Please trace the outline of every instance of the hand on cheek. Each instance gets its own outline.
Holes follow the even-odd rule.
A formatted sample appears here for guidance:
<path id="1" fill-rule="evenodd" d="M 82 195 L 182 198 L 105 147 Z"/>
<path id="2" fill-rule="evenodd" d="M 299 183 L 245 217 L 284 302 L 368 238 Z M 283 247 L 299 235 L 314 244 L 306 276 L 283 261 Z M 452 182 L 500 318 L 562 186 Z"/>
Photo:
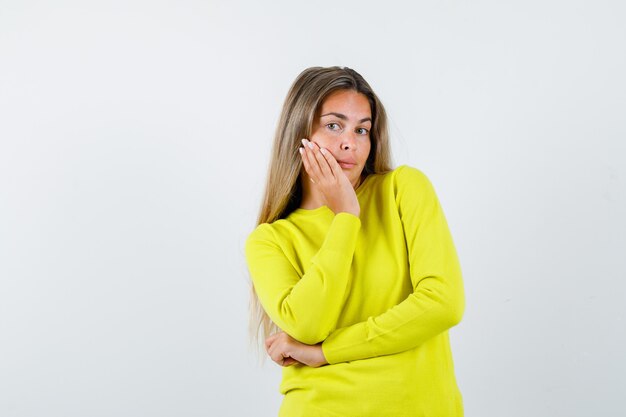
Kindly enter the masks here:
<path id="1" fill-rule="evenodd" d="M 302 156 L 303 165 L 311 181 L 321 192 L 328 206 L 334 213 L 345 212 L 353 214 L 358 217 L 360 214 L 360 206 L 354 188 L 346 175 L 341 168 L 332 154 L 327 149 L 321 149 L 314 143 L 303 139 L 302 142 L 304 146 L 299 149 Z"/>

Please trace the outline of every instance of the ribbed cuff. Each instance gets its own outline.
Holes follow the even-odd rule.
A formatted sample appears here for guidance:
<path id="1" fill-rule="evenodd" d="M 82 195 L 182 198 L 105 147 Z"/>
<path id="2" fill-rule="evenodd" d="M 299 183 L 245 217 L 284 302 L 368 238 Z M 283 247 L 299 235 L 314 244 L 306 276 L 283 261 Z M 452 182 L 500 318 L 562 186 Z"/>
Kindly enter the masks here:
<path id="1" fill-rule="evenodd" d="M 350 213 L 340 212 L 334 216 L 322 247 L 328 250 L 335 251 L 339 251 L 343 252 L 350 247 L 354 248 L 356 244 L 357 239 L 361 226 L 361 222 L 360 218 Z"/>
<path id="2" fill-rule="evenodd" d="M 335 330 L 331 334 L 322 344 L 322 350 L 326 359 L 329 364 L 341 363 L 359 358 L 367 358 L 377 356 L 367 341 L 367 324 L 363 322 L 350 326 Z"/>

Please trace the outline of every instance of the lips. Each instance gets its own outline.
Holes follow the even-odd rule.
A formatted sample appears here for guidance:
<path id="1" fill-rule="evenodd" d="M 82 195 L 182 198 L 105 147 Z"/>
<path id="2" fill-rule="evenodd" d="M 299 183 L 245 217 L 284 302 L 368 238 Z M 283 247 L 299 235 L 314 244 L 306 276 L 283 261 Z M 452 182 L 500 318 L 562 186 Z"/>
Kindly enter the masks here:
<path id="1" fill-rule="evenodd" d="M 356 161 L 352 159 L 347 159 L 345 160 L 337 160 L 337 162 L 341 164 L 341 163 L 346 164 L 356 165 Z"/>
<path id="2" fill-rule="evenodd" d="M 355 167 L 356 165 L 356 163 L 343 161 L 337 161 L 339 166 L 343 169 L 351 169 Z"/>

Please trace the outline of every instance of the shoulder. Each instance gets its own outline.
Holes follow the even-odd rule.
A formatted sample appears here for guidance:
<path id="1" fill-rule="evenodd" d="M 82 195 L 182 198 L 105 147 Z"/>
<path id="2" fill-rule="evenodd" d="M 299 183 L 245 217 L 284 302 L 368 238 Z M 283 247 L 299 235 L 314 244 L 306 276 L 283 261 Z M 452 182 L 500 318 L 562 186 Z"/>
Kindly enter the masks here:
<path id="1" fill-rule="evenodd" d="M 269 240 L 271 241 L 276 240 L 278 231 L 286 220 L 280 219 L 270 223 L 262 223 L 256 226 L 254 230 L 251 231 L 247 238 L 247 241 L 256 240 Z"/>
<path id="2" fill-rule="evenodd" d="M 390 174 L 390 184 L 393 189 L 396 204 L 400 207 L 415 209 L 421 207 L 423 208 L 437 203 L 438 199 L 433 186 L 428 176 L 421 170 L 412 166 L 406 165 L 402 165 L 394 169 Z"/>
<path id="3" fill-rule="evenodd" d="M 398 182 L 404 183 L 408 182 L 417 183 L 423 184 L 430 183 L 430 181 L 426 174 L 421 170 L 415 167 L 407 165 L 400 165 L 392 171 L 394 175 L 397 183 Z"/>
<path id="4" fill-rule="evenodd" d="M 274 252 L 281 247 L 274 231 L 271 223 L 263 223 L 256 226 L 254 230 L 249 234 L 245 241 L 244 248 L 245 257 L 247 258 L 248 264 L 269 251 Z"/>
<path id="5" fill-rule="evenodd" d="M 426 174 L 419 169 L 409 165 L 404 164 L 384 173 L 371 174 L 372 178 L 369 181 L 370 185 L 366 186 L 362 192 L 365 194 L 382 193 L 387 196 L 391 196 L 395 197 L 396 202 L 406 196 L 411 199 L 415 198 L 422 199 L 428 195 L 434 194 L 434 192 L 431 182 Z"/>
<path id="6" fill-rule="evenodd" d="M 263 223 L 256 226 L 255 229 L 250 232 L 247 238 L 248 241 L 251 240 L 259 239 L 264 240 L 272 234 L 271 228 L 271 224 L 267 223 Z"/>
<path id="7" fill-rule="evenodd" d="M 268 223 L 263 223 L 256 226 L 255 229 L 250 232 L 245 242 L 245 248 L 248 252 L 254 245 L 263 244 L 261 245 L 276 243 L 276 237 L 273 228 L 272 224 Z"/>
<path id="8" fill-rule="evenodd" d="M 371 179 L 370 182 L 378 184 L 376 185 L 386 187 L 390 185 L 419 184 L 429 184 L 430 182 L 427 176 L 420 169 L 404 164 L 385 172 L 374 174 L 370 174 Z"/>
<path id="9" fill-rule="evenodd" d="M 400 165 L 392 171 L 388 173 L 390 181 L 393 185 L 395 193 L 398 194 L 409 191 L 412 192 L 420 191 L 423 193 L 429 193 L 433 192 L 432 183 L 426 174 L 421 170 L 412 166 L 406 165 Z"/>
<path id="10" fill-rule="evenodd" d="M 255 229 L 250 232 L 246 239 L 245 244 L 246 248 L 247 248 L 255 244 L 269 245 L 274 246 L 281 246 L 282 242 L 289 237 L 292 232 L 293 234 L 293 227 L 289 221 L 285 219 L 279 219 L 271 223 L 262 223 L 256 226 Z"/>

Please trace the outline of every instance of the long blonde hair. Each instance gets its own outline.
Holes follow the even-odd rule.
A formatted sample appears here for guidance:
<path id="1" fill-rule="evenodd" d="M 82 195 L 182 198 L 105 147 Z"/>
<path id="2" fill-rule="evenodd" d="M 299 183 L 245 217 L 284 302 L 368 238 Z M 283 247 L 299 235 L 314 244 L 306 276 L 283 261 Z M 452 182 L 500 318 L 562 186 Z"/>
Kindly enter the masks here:
<path id="1" fill-rule="evenodd" d="M 264 195 L 257 220 L 257 225 L 268 223 L 284 218 L 301 204 L 302 190 L 299 176 L 303 166 L 298 150 L 302 138 L 310 138 L 316 113 L 327 96 L 336 90 L 353 90 L 366 96 L 370 104 L 373 124 L 370 132 L 371 150 L 362 174 L 363 178 L 371 174 L 387 172 L 391 170 L 391 157 L 386 112 L 381 102 L 362 76 L 350 68 L 333 66 L 335 67 L 312 67 L 301 72 L 292 85 L 285 100 L 275 134 L 270 159 Z M 259 332 L 265 338 L 278 330 L 261 305 L 251 283 L 250 306 L 250 337 L 258 346 Z"/>

